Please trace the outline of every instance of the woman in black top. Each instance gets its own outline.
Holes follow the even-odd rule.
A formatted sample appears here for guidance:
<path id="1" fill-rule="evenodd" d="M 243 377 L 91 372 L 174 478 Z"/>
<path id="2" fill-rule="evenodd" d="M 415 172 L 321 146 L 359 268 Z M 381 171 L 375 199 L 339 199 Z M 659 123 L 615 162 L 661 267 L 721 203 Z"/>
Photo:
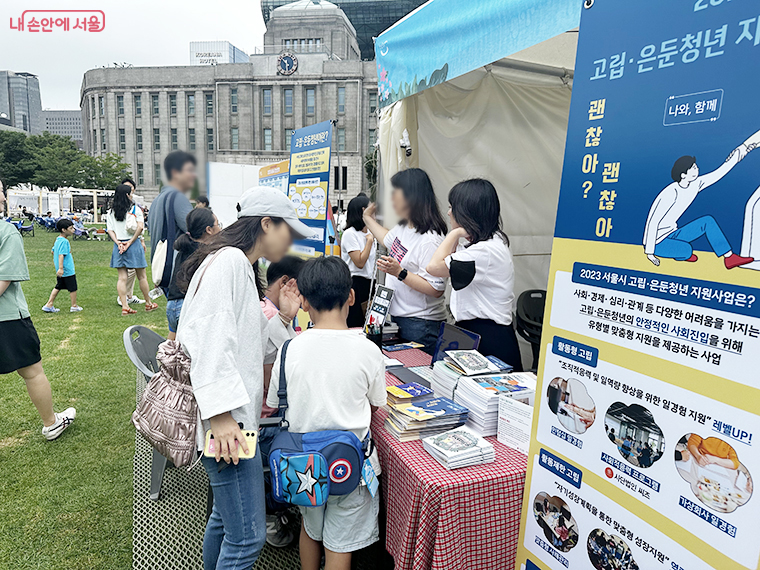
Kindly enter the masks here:
<path id="1" fill-rule="evenodd" d="M 167 302 L 166 311 L 169 330 L 168 338 L 174 341 L 185 295 L 179 288 L 177 284 L 177 275 L 182 264 L 197 250 L 201 243 L 208 242 L 213 236 L 221 231 L 217 216 L 209 209 L 197 208 L 190 211 L 186 218 L 187 231 L 174 242 L 174 249 L 178 252 L 174 262 L 174 272 L 167 293 Z"/>

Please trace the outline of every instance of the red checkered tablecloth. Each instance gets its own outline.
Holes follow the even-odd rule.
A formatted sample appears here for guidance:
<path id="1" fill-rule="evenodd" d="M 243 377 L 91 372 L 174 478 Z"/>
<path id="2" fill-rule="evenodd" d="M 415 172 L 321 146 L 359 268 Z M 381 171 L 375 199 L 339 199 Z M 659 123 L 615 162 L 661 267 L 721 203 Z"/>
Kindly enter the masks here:
<path id="1" fill-rule="evenodd" d="M 459 469 L 450 471 L 440 465 L 424 450 L 420 441 L 399 442 L 383 428 L 387 413 L 380 409 L 373 417 L 372 434 L 379 451 L 383 474 L 383 491 L 387 512 L 387 550 L 393 556 L 397 570 L 512 570 L 514 566 L 526 469 L 526 457 L 499 443 L 495 437 L 488 438 L 495 447 L 496 461 L 490 464 Z M 412 349 L 385 354 L 401 361 L 408 367 L 430 364 L 430 356 L 421 351 Z M 400 384 L 398 379 L 386 372 L 386 385 Z"/>

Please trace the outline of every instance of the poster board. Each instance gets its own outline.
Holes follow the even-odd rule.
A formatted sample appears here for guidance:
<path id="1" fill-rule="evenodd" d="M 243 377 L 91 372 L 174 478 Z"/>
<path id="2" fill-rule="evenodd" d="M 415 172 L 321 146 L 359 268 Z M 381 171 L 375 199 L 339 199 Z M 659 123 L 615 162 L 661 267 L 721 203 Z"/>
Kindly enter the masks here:
<path id="1" fill-rule="evenodd" d="M 236 206 L 240 197 L 247 189 L 259 185 L 259 173 L 262 167 L 258 165 L 236 164 L 213 162 L 207 162 L 207 194 L 211 207 L 224 227 L 228 227 L 237 220 L 237 213 Z"/>
<path id="2" fill-rule="evenodd" d="M 294 245 L 294 251 L 307 256 L 324 255 L 327 242 L 329 216 L 328 211 L 332 134 L 332 122 L 327 121 L 295 130 L 292 136 L 290 162 L 288 194 L 298 213 L 299 219 L 316 232 L 314 237 L 297 241 Z"/>
<path id="3" fill-rule="evenodd" d="M 618 2 L 597 0 L 583 10 L 542 341 L 542 350 L 516 568 L 626 570 L 657 568 L 679 570 L 758 569 L 760 557 L 756 515 L 760 500 L 752 479 L 760 475 L 759 431 L 760 299 L 760 264 L 727 254 L 760 257 L 760 154 L 754 147 L 760 140 L 756 101 L 760 80 L 754 70 L 760 57 L 760 21 L 757 4 L 716 0 Z"/>
<path id="4" fill-rule="evenodd" d="M 289 169 L 289 160 L 286 160 L 259 168 L 259 185 L 273 187 L 279 189 L 284 193 L 288 193 Z"/>
<path id="5" fill-rule="evenodd" d="M 56 192 L 49 192 L 47 196 L 48 200 L 48 210 L 52 212 L 52 216 L 56 218 L 61 217 L 61 204 L 60 195 Z"/>

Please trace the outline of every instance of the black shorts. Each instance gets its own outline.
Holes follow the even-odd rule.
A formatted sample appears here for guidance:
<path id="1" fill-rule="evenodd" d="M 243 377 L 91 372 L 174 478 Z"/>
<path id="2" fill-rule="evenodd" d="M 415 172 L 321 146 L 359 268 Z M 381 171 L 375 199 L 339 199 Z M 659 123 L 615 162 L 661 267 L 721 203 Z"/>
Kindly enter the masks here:
<path id="1" fill-rule="evenodd" d="M 31 319 L 26 318 L 8 321 L 0 321 L 0 374 L 7 374 L 37 363 L 41 361 L 40 346 L 40 341 Z"/>
<path id="2" fill-rule="evenodd" d="M 77 282 L 75 274 L 70 276 L 62 277 L 57 277 L 55 289 L 62 290 L 67 290 L 70 292 L 74 292 L 78 290 Z"/>

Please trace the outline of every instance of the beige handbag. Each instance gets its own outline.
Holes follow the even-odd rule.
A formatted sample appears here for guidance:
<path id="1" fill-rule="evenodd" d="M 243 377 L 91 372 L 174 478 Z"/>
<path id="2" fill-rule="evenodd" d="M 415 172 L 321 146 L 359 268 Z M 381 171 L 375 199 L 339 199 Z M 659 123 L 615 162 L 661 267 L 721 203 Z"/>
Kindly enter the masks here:
<path id="1" fill-rule="evenodd" d="M 190 359 L 176 340 L 168 340 L 159 345 L 157 355 L 159 370 L 146 386 L 136 410 L 132 415 L 132 421 L 137 431 L 158 451 L 178 467 L 191 465 L 196 452 L 196 436 L 198 409 L 190 379 Z M 203 269 L 195 290 L 197 292 L 206 271 L 223 248 L 215 253 Z"/>

